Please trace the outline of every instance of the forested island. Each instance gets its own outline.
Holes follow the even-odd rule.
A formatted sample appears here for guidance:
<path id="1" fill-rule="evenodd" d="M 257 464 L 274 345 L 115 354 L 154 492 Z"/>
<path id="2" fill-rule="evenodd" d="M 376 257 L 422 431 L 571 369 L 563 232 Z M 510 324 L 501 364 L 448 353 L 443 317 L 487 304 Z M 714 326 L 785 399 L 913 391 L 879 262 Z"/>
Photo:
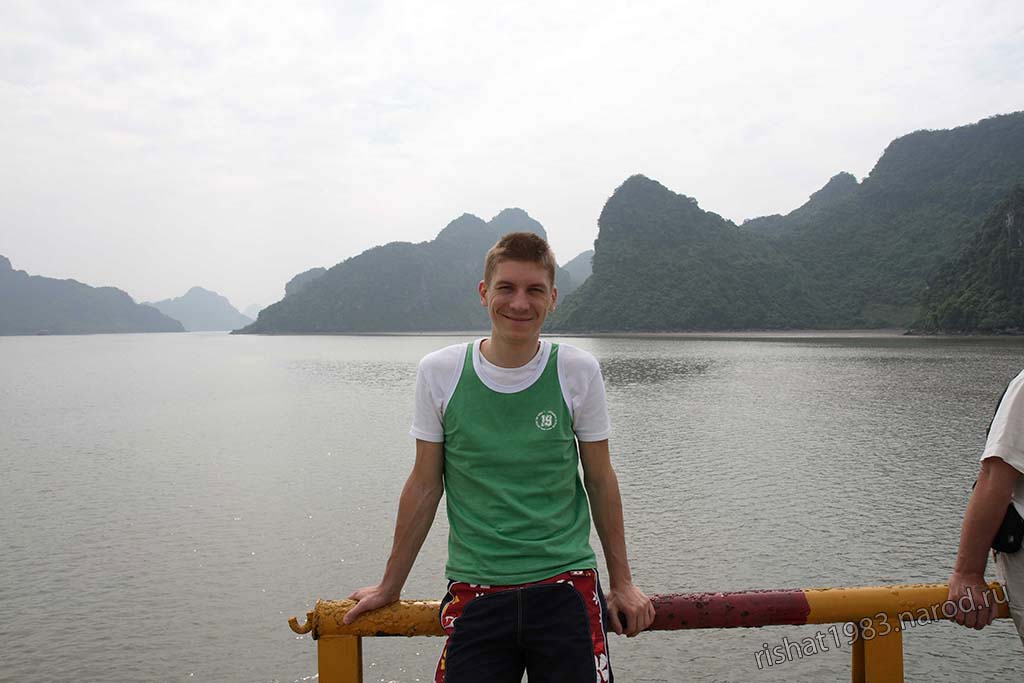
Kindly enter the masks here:
<path id="1" fill-rule="evenodd" d="M 550 329 L 571 332 L 907 327 L 934 303 L 935 294 L 926 289 L 929 277 L 938 277 L 937 288 L 952 277 L 935 274 L 975 239 L 983 246 L 996 236 L 995 231 L 977 233 L 985 217 L 1024 177 L 1024 113 L 1016 113 L 945 131 L 919 131 L 892 141 L 863 182 L 846 173 L 837 174 L 805 204 L 787 215 L 754 219 L 739 226 L 699 207 L 696 200 L 673 192 L 642 175 L 630 178 L 614 192 L 601 213 L 591 278 L 553 316 Z M 963 313 L 953 327 L 959 330 L 1011 331 L 1011 317 Z M 1005 311 L 1020 310 L 1020 290 L 1007 290 Z M 974 310 L 976 299 L 960 296 L 957 310 Z"/>
<path id="2" fill-rule="evenodd" d="M 891 141 L 863 181 L 844 171 L 836 174 L 791 213 L 751 219 L 739 225 L 701 207 L 697 201 L 641 174 L 629 177 L 611 195 L 600 212 L 594 249 L 572 258 L 556 273 L 561 302 L 547 323 L 549 331 L 562 333 L 871 328 L 899 328 L 925 333 L 1021 333 L 1024 327 L 1024 111 L 948 130 L 914 132 Z M 178 331 L 184 329 L 236 329 L 240 333 L 356 333 L 482 330 L 490 323 L 475 294 L 486 250 L 505 232 L 525 230 L 547 237 L 545 228 L 521 209 L 511 207 L 486 221 L 467 213 L 452 221 L 432 240 L 419 243 L 396 242 L 376 247 L 328 268 L 317 267 L 298 274 L 286 284 L 284 299 L 263 309 L 252 323 L 218 294 L 195 287 L 182 297 L 139 306 L 122 290 L 28 275 L 0 256 L 0 334 Z"/>
<path id="3" fill-rule="evenodd" d="M 416 244 L 396 242 L 373 248 L 346 260 L 321 273 L 313 269 L 289 281 L 286 298 L 260 311 L 257 321 L 235 333 L 358 333 L 462 330 L 484 330 L 490 323 L 475 293 L 486 252 L 502 234 L 513 231 L 529 231 L 546 238 L 545 228 L 521 209 L 511 208 L 502 211 L 488 222 L 468 213 L 452 221 L 431 241 Z M 560 269 L 557 275 L 560 288 L 572 289 L 572 277 Z"/>
<path id="4" fill-rule="evenodd" d="M 0 335 L 73 334 L 159 332 L 184 332 L 181 322 L 170 318 L 154 308 L 135 303 L 127 293 L 114 287 L 92 287 L 74 280 L 48 278 L 13 269 L 11 262 L 5 256 L 0 256 Z"/>
<path id="5" fill-rule="evenodd" d="M 560 303 L 548 326 L 554 332 L 693 331 L 697 330 L 887 328 L 1001 332 L 1019 329 L 1020 289 L 1001 287 L 998 295 L 980 297 L 976 281 L 989 265 L 974 258 L 973 275 L 963 275 L 963 249 L 984 252 L 997 233 L 980 228 L 985 218 L 1024 177 L 1024 113 L 1014 113 L 949 130 L 914 132 L 890 142 L 869 175 L 859 182 L 850 172 L 838 172 L 792 213 L 755 218 L 738 225 L 702 208 L 694 198 L 679 194 L 640 174 L 628 178 L 609 198 L 600 214 L 594 248 L 558 271 Z M 488 320 L 473 294 L 485 251 L 504 231 L 529 230 L 545 235 L 544 228 L 520 209 L 508 209 L 486 222 L 467 213 L 449 224 L 431 242 L 393 243 L 376 247 L 325 270 L 315 268 L 292 279 L 283 300 L 263 310 L 257 321 L 239 332 L 256 333 L 396 332 L 486 329 Z M 949 289 L 970 278 L 969 296 Z"/>

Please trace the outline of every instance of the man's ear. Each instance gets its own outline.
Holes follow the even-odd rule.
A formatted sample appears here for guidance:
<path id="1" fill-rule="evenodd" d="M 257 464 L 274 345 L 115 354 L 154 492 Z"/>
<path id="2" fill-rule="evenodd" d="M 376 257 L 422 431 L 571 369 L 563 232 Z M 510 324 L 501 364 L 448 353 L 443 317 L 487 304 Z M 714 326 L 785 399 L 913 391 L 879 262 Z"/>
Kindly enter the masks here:
<path id="1" fill-rule="evenodd" d="M 482 279 L 478 284 L 478 291 L 480 298 L 481 306 L 486 307 L 487 305 L 486 295 L 487 289 L 487 283 Z"/>
<path id="2" fill-rule="evenodd" d="M 553 312 L 556 307 L 558 295 L 558 291 L 557 287 L 552 287 L 552 297 L 551 302 L 549 308 L 549 312 Z"/>

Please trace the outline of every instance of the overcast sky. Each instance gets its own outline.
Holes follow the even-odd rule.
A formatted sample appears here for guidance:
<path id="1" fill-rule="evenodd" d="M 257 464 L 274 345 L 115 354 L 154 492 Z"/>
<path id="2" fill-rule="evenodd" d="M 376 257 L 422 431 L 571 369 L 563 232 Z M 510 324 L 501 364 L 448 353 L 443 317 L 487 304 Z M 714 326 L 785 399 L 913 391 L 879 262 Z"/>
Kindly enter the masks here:
<path id="1" fill-rule="evenodd" d="M 1024 108 L 1024 10 L 1020 2 L 751 2 L 429 2 L 57 2 L 4 0 L 0 7 L 0 251 L 27 272 L 123 288 L 138 301 L 177 297 L 196 284 L 225 294 L 238 308 L 277 301 L 288 278 L 313 266 L 329 266 L 385 241 L 426 241 L 464 211 L 489 219 L 504 207 L 519 206 L 544 224 L 561 263 L 592 245 L 602 204 L 627 176 L 642 172 L 731 220 L 789 212 L 841 169 L 863 178 L 892 139 L 917 129 L 951 127 Z"/>

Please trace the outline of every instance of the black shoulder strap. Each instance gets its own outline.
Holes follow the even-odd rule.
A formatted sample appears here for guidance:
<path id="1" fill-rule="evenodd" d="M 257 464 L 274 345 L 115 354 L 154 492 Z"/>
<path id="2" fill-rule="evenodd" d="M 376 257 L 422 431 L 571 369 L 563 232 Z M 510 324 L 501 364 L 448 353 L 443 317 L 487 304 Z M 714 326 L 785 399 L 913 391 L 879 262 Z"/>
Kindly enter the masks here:
<path id="1" fill-rule="evenodd" d="M 1006 387 L 1000 396 L 999 400 L 996 404 L 992 417 L 986 430 L 986 438 L 989 434 L 992 426 L 993 425 L 995 416 L 998 411 L 999 407 L 1009 388 L 1009 384 L 1013 382 L 1011 381 Z"/>

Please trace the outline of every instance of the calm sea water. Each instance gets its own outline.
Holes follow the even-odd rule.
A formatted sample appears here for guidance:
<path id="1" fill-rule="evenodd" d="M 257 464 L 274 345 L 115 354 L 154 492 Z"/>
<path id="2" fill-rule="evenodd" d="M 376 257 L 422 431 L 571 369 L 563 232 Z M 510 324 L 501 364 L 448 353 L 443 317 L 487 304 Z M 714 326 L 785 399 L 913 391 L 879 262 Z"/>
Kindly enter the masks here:
<path id="1" fill-rule="evenodd" d="M 412 460 L 413 441 L 407 436 L 416 363 L 426 352 L 470 337 L 238 337 L 198 334 L 0 338 L 0 681 L 301 681 L 316 678 L 315 643 L 288 630 L 287 617 L 304 615 L 318 597 L 339 598 L 379 578 L 389 548 L 396 502 Z M 566 340 L 594 352 L 604 368 L 614 429 L 613 455 L 623 492 L 634 580 L 649 593 L 945 581 L 953 563 L 961 518 L 994 402 L 1008 379 L 1024 366 L 1024 340 L 918 338 L 878 335 L 745 335 L 733 337 L 581 338 Z M 818 626 L 645 634 L 633 640 L 612 637 L 613 664 L 621 681 L 816 681 L 849 679 L 848 647 L 759 671 L 753 654 L 763 646 L 814 634 Z M 903 637 L 908 681 L 1008 680 L 1021 671 L 1024 654 L 1008 620 L 979 633 L 946 623 L 918 626 Z M 430 681 L 442 639 L 367 639 L 367 681 Z M 438 598 L 444 590 L 444 505 L 406 588 L 406 598 Z"/>

